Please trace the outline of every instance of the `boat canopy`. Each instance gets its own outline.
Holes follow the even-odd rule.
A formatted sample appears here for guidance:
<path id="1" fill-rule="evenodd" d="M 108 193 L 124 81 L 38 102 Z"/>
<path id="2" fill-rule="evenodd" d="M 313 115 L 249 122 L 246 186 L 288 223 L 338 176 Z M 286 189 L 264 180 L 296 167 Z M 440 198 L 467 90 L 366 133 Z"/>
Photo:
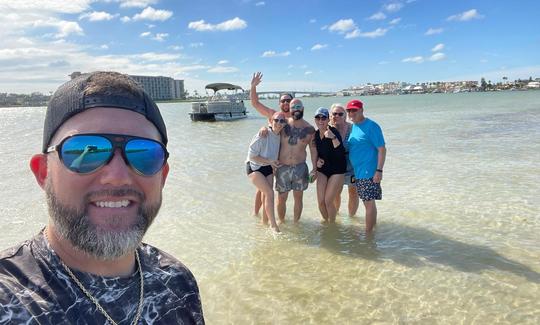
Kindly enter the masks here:
<path id="1" fill-rule="evenodd" d="M 244 90 L 240 86 L 227 83 L 211 83 L 213 84 L 209 84 L 204 88 L 214 90 L 214 92 L 225 89 L 230 90 L 238 90 L 236 89 Z"/>

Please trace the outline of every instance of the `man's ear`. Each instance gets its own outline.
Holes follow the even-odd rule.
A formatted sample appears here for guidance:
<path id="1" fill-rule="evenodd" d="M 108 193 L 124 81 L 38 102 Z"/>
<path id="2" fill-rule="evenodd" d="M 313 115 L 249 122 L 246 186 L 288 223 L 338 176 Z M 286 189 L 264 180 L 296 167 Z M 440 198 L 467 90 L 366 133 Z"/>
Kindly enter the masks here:
<path id="1" fill-rule="evenodd" d="M 163 167 L 161 172 L 162 174 L 162 188 L 164 187 L 169 171 L 169 166 L 168 161 Z"/>
<path id="2" fill-rule="evenodd" d="M 33 156 L 32 157 L 30 161 L 30 167 L 35 177 L 37 182 L 42 189 L 44 189 L 45 183 L 45 181 L 47 177 L 47 155 L 43 154 L 37 154 Z"/>

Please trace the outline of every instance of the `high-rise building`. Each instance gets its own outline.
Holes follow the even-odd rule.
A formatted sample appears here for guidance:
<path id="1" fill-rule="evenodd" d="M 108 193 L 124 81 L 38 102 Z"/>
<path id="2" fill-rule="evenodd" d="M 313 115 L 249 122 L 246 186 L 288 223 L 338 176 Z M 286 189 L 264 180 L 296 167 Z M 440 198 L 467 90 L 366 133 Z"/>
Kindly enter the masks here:
<path id="1" fill-rule="evenodd" d="M 184 80 L 177 80 L 170 77 L 158 76 L 146 76 L 130 75 L 130 77 L 140 84 L 148 95 L 154 100 L 162 100 L 183 99 L 185 98 L 184 89 Z M 70 75 L 71 79 L 81 75 L 81 72 L 74 72 Z"/>
<path id="2" fill-rule="evenodd" d="M 130 75 L 130 77 L 140 84 L 151 98 L 155 100 L 163 100 L 180 99 L 184 98 L 184 85 L 183 80 L 176 80 L 170 77 L 156 76 L 158 77 L 150 76 L 144 76 Z"/>

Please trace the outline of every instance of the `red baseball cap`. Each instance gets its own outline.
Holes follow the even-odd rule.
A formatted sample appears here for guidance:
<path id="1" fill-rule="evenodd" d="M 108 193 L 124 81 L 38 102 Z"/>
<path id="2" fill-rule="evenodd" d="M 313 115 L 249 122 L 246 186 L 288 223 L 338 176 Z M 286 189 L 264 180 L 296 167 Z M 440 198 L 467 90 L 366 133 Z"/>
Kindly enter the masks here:
<path id="1" fill-rule="evenodd" d="M 352 100 L 348 102 L 346 106 L 346 109 L 362 109 L 363 107 L 363 103 L 359 100 Z"/>

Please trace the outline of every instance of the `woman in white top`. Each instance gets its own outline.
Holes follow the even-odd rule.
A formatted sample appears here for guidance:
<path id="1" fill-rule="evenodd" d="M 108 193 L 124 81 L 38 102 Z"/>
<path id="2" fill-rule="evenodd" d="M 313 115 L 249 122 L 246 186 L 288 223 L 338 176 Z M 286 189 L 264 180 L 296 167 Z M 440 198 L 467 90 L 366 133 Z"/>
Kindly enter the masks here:
<path id="1" fill-rule="evenodd" d="M 271 126 L 267 127 L 268 133 L 266 137 L 261 137 L 258 132 L 253 138 L 249 146 L 248 155 L 246 165 L 246 171 L 248 176 L 252 182 L 262 194 L 264 207 L 266 214 L 263 214 L 263 223 L 267 224 L 270 218 L 270 225 L 276 232 L 280 231 L 275 219 L 274 204 L 273 179 L 273 169 L 281 166 L 278 160 L 280 143 L 280 133 L 287 122 L 285 115 L 281 112 L 276 112 L 272 117 Z"/>
<path id="2" fill-rule="evenodd" d="M 343 105 L 338 103 L 331 105 L 330 121 L 331 125 L 339 131 L 340 135 L 343 140 L 343 144 L 345 148 L 347 160 L 347 170 L 344 179 L 344 185 L 348 185 L 348 210 L 349 216 L 354 216 L 356 213 L 359 206 L 359 199 L 354 182 L 355 182 L 354 173 L 352 166 L 348 158 L 348 152 L 349 148 L 348 143 L 348 138 L 352 128 L 352 124 L 346 121 L 347 116 Z M 338 212 L 341 204 L 341 196 L 340 194 L 342 190 L 339 190 L 335 202 L 336 209 Z"/>

